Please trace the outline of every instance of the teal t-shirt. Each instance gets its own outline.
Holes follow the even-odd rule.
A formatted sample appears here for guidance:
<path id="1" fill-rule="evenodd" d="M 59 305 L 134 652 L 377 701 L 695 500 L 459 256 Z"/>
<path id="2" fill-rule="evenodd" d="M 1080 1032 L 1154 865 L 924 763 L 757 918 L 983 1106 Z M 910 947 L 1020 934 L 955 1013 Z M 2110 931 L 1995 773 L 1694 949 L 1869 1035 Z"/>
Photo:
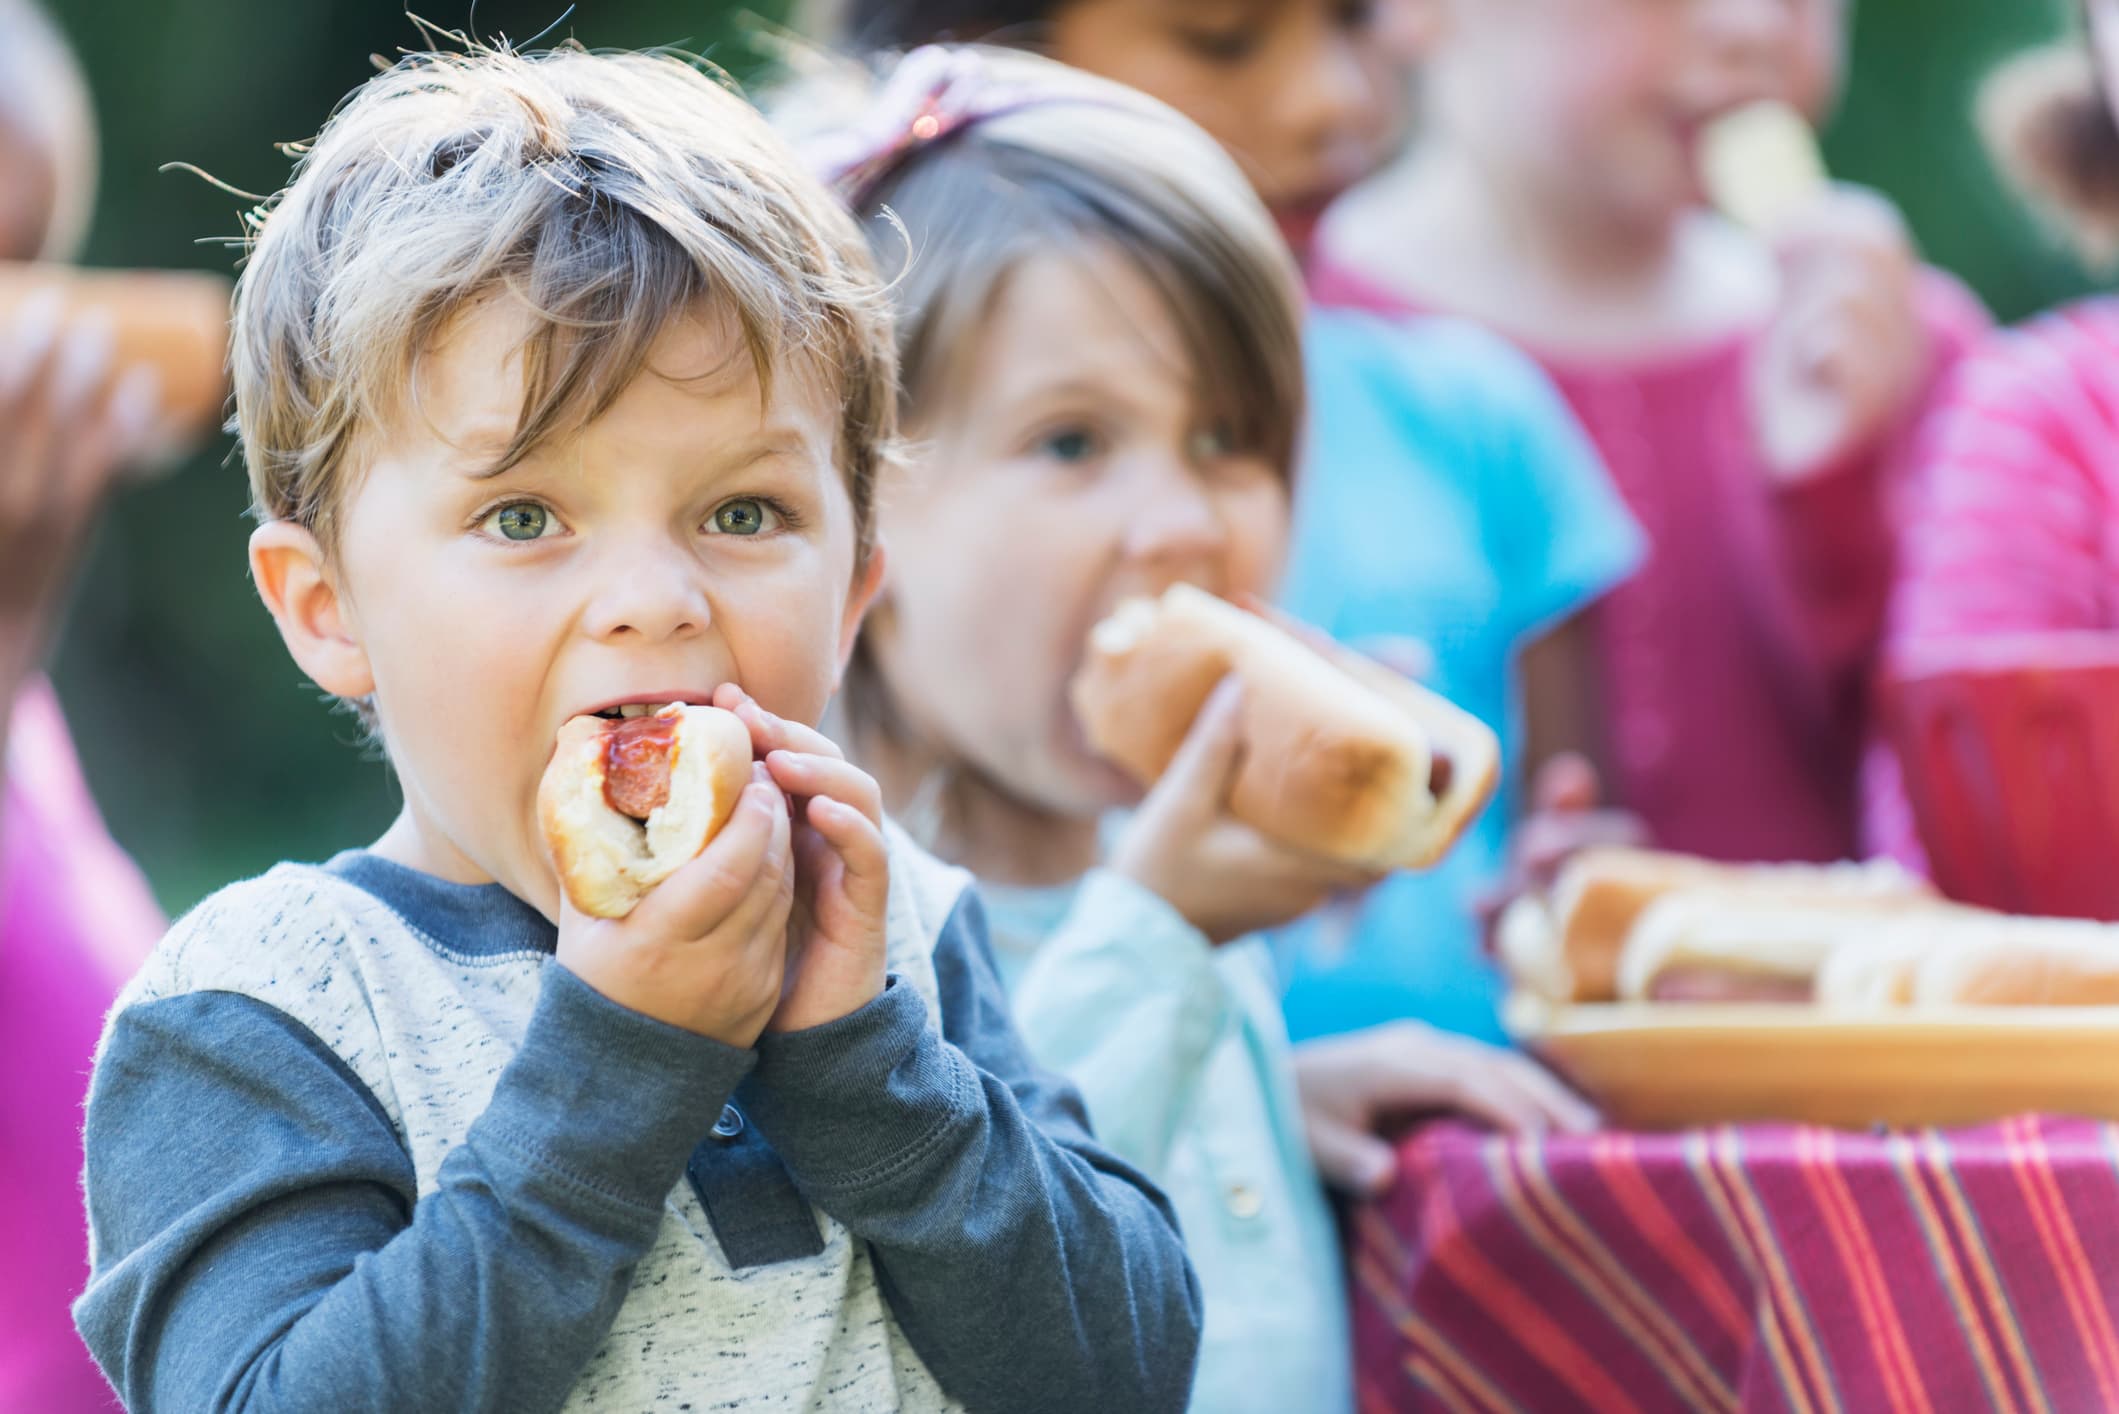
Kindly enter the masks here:
<path id="1" fill-rule="evenodd" d="M 1288 610 L 1357 648 L 1408 638 L 1425 643 L 1433 660 L 1425 682 L 1496 729 L 1504 745 L 1504 771 L 1495 801 L 1446 861 L 1430 873 L 1395 875 L 1354 905 L 1332 907 L 1277 936 L 1290 1034 L 1298 1041 L 1408 1017 L 1482 1039 L 1501 1042 L 1499 977 L 1482 952 L 1472 908 L 1499 868 L 1521 787 L 1516 766 L 1523 726 L 1516 654 L 1538 632 L 1577 611 L 1632 571 L 1645 540 L 1563 398 L 1531 360 L 1494 335 L 1446 318 L 1395 320 L 1352 310 L 1313 310 L 1305 332 L 1310 408 L 1291 554 L 1281 598 Z"/>

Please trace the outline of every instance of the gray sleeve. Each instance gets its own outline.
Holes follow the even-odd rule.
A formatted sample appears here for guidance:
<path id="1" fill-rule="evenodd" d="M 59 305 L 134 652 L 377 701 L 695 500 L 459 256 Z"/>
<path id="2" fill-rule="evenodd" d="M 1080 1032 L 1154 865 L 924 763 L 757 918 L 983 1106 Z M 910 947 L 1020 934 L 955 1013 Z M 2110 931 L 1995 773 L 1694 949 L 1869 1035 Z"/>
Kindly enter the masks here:
<path id="1" fill-rule="evenodd" d="M 524 1045 L 500 1076 L 489 1106 L 439 1168 L 437 1190 L 419 1198 L 410 1157 L 374 1095 L 315 1035 L 285 1013 L 240 994 L 207 991 L 135 1005 L 119 1017 L 96 1066 L 85 1133 L 93 1276 L 74 1313 L 84 1339 L 135 1414 L 161 1410 L 523 1411 L 558 1408 L 607 1331 L 690 1153 L 751 1064 L 751 1056 L 625 1010 L 556 965 L 548 966 Z"/>
<path id="2" fill-rule="evenodd" d="M 761 1039 L 759 1067 L 749 1086 L 752 1113 L 808 1199 L 870 1243 L 887 1297 L 903 1331 L 945 1389 L 972 1409 L 1028 1414 L 1089 1409 L 1180 1412 L 1187 1405 L 1199 1339 L 1202 1301 L 1168 1202 L 1149 1180 L 1095 1143 L 1079 1096 L 1066 1082 L 1034 1064 L 1013 1028 L 975 896 L 966 891 L 934 949 L 944 1027 L 938 1035 L 914 989 L 894 984 L 873 1004 L 828 1026 Z"/>

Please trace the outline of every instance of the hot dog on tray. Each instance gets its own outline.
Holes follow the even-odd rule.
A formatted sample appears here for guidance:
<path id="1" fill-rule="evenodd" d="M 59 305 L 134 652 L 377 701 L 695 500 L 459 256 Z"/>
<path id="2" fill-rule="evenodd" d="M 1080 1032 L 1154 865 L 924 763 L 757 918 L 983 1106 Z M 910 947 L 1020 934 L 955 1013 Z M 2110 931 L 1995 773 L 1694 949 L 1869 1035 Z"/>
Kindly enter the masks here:
<path id="1" fill-rule="evenodd" d="M 1270 621 L 1189 585 L 1176 585 L 1157 598 L 1127 600 L 1094 629 L 1084 666 L 1072 685 L 1072 703 L 1092 745 L 1144 784 L 1152 784 L 1166 770 L 1214 686 L 1232 672 L 1243 680 L 1243 756 L 1228 803 L 1234 817 L 1287 845 L 1324 857 L 1380 871 L 1428 866 L 1444 855 L 1492 793 L 1499 771 L 1499 742 L 1480 720 L 1383 667 L 1329 656 Z"/>
<path id="2" fill-rule="evenodd" d="M 1766 962 L 1790 932 L 1816 931 L 1811 909 L 1866 914 L 1935 906 L 1937 899 L 1923 881 L 1891 863 L 1733 865 L 1651 850 L 1610 847 L 1584 850 L 1564 866 L 1548 898 L 1519 898 L 1503 919 L 1498 938 L 1502 959 L 1519 982 L 1555 1002 L 1610 1001 L 1621 994 L 1621 958 L 1646 915 L 1663 900 L 1682 895 L 1693 902 L 1674 904 L 1653 929 L 1651 948 L 1670 951 L 1691 943 L 1727 949 L 1732 933 L 1752 929 L 1758 937 L 1737 939 L 1759 959 L 1753 970 L 1769 976 L 1787 971 Z M 1645 974 L 1635 985 L 1642 996 L 1650 980 Z M 1779 917 L 1778 925 L 1744 922 Z"/>
<path id="3" fill-rule="evenodd" d="M 732 713 L 712 707 L 672 703 L 636 716 L 575 716 L 561 728 L 554 754 L 539 784 L 538 815 L 567 896 L 582 913 L 603 918 L 626 917 L 647 892 L 700 853 L 726 822 L 752 773 L 752 742 L 748 730 Z"/>

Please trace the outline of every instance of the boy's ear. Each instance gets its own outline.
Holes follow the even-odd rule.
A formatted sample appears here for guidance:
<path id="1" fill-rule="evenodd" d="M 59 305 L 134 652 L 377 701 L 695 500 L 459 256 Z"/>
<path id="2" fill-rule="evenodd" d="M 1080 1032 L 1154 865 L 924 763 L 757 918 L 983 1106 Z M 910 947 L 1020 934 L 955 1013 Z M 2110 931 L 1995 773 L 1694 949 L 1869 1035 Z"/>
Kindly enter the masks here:
<path id="1" fill-rule="evenodd" d="M 249 549 L 252 574 L 259 595 L 278 626 L 285 645 L 299 667 L 318 687 L 340 699 L 363 698 L 374 691 L 373 675 L 342 596 L 315 536 L 305 527 L 286 521 L 271 521 L 259 526 L 251 536 Z"/>
<path id="2" fill-rule="evenodd" d="M 887 549 L 878 533 L 865 561 L 858 570 L 850 590 L 842 624 L 834 681 L 835 688 L 840 685 L 858 639 L 864 618 L 883 586 L 887 563 Z"/>

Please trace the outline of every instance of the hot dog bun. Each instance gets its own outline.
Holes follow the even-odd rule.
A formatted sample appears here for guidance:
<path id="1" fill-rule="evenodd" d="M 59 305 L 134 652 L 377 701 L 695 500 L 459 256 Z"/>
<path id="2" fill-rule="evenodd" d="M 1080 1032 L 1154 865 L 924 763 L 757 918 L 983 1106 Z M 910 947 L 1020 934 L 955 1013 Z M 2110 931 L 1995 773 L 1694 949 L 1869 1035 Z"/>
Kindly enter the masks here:
<path id="1" fill-rule="evenodd" d="M 1492 793 L 1499 771 L 1499 741 L 1480 720 L 1378 665 L 1372 671 L 1333 660 L 1267 619 L 1182 583 L 1155 599 L 1128 599 L 1093 630 L 1084 666 L 1072 684 L 1072 703 L 1092 745 L 1145 785 L 1165 771 L 1215 685 L 1232 672 L 1242 678 L 1244 756 L 1231 792 L 1230 811 L 1238 819 L 1297 850 L 1380 871 L 1431 865 L 1443 855 Z"/>
<path id="2" fill-rule="evenodd" d="M 540 823 L 568 898 L 580 912 L 605 919 L 626 917 L 646 893 L 700 853 L 727 820 L 751 776 L 752 744 L 749 731 L 733 713 L 711 707 L 671 703 L 653 715 L 672 724 L 667 759 L 667 800 L 641 820 L 618 812 L 607 798 L 606 783 L 612 737 L 620 722 L 598 716 L 576 716 L 561 727 L 555 752 L 541 780 L 537 799 Z"/>
<path id="3" fill-rule="evenodd" d="M 1769 231 L 1825 187 L 1830 181 L 1815 134 L 1807 120 L 1789 104 L 1767 99 L 1732 110 L 1709 124 L 1701 136 L 1700 173 L 1709 198 L 1725 215 L 1755 231 Z"/>
<path id="4" fill-rule="evenodd" d="M 1914 1006 L 2119 1006 L 2119 927 L 2079 920 L 1982 915 L 1955 920 L 1937 929 L 1930 948 L 1911 973 L 1908 1001 Z"/>
<path id="5" fill-rule="evenodd" d="M 1778 904 L 1712 890 L 1669 894 L 1651 905 L 1634 926 L 1620 956 L 1617 991 L 1621 1001 L 1714 1002 L 1807 1002 L 1815 999 L 1818 975 L 1832 957 L 1878 925 L 1874 913 L 1844 906 Z"/>
<path id="6" fill-rule="evenodd" d="M 1656 902 L 1676 893 L 1721 899 L 1720 904 L 1694 904 L 1680 919 L 1717 911 L 1737 913 L 1827 907 L 1882 912 L 1934 905 L 1934 895 L 1924 882 L 1890 862 L 1829 864 L 1729 865 L 1678 854 L 1617 846 L 1582 850 L 1562 868 L 1543 916 L 1548 922 L 1540 932 L 1536 915 L 1526 914 L 1515 936 L 1503 935 L 1503 957 L 1519 980 L 1556 1002 L 1613 1001 L 1619 994 L 1621 958 L 1638 923 Z"/>
<path id="7" fill-rule="evenodd" d="M 95 310 L 111 321 L 116 344 L 115 369 L 146 363 L 158 371 L 161 415 L 172 433 L 188 437 L 207 432 L 218 419 L 226 396 L 226 366 L 230 313 L 230 282 L 221 276 L 194 272 L 94 270 L 44 263 L 0 262 L 0 326 L 4 326 L 35 293 L 52 288 L 60 291 L 68 320 Z"/>

